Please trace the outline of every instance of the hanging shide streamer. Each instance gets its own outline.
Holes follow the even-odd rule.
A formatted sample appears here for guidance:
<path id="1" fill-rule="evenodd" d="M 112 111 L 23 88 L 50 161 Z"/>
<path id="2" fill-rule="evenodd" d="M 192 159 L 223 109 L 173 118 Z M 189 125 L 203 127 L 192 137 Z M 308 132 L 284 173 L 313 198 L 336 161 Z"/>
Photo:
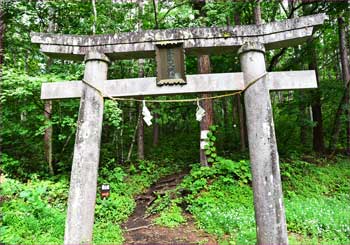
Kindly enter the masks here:
<path id="1" fill-rule="evenodd" d="M 197 101 L 197 106 L 196 115 L 196 119 L 197 121 L 201 121 L 203 117 L 204 117 L 206 112 L 205 111 L 200 105 L 199 102 L 198 98 Z"/>
<path id="2" fill-rule="evenodd" d="M 143 106 L 142 111 L 143 119 L 147 125 L 148 126 L 152 125 L 152 122 L 151 121 L 153 117 L 150 112 L 146 105 L 145 100 L 143 100 Z"/>

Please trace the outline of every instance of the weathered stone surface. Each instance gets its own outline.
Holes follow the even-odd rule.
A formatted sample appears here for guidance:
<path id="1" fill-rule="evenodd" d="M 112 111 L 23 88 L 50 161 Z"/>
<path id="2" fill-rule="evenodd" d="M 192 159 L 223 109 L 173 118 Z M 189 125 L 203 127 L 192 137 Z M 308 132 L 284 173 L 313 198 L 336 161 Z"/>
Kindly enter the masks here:
<path id="1" fill-rule="evenodd" d="M 252 174 L 252 178 L 257 236 L 257 244 L 288 244 L 286 223 L 279 166 L 279 158 L 275 134 L 271 102 L 270 101 L 268 79 L 262 78 L 248 88 L 244 95 L 247 123 L 249 146 L 249 150 Z M 241 67 L 244 74 L 244 80 L 246 85 L 253 79 L 266 72 L 264 52 L 264 47 L 260 44 L 247 43 L 242 48 L 240 54 Z"/>
<path id="2" fill-rule="evenodd" d="M 178 85 L 174 86 L 156 86 L 156 77 L 110 80 L 105 81 L 96 85 L 111 96 L 122 97 L 156 95 L 163 95 L 214 92 L 236 91 L 244 89 L 243 73 L 225 73 L 217 74 L 192 75 L 187 75 L 187 84 L 182 86 Z M 314 71 L 290 71 L 288 72 L 270 72 L 267 77 L 267 84 L 270 90 L 284 90 L 297 89 L 318 88 Z M 82 85 L 82 81 L 70 81 L 68 82 L 42 83 L 41 99 L 58 99 L 77 98 L 81 97 Z"/>
<path id="3" fill-rule="evenodd" d="M 101 133 L 102 129 L 103 109 L 103 99 L 99 93 L 89 86 L 81 85 L 81 98 L 78 121 L 74 150 L 74 154 L 71 175 L 67 214 L 64 239 L 64 244 L 92 244 L 92 235 L 94 220 L 94 211 L 96 199 L 97 175 L 99 162 Z M 86 61 L 84 79 L 89 80 L 92 84 L 96 85 L 107 79 L 108 62 L 108 58 L 102 54 L 92 52 L 86 55 Z"/>
<path id="4" fill-rule="evenodd" d="M 232 47 L 237 49 L 247 41 L 253 41 L 263 43 L 267 49 L 283 47 L 301 43 L 308 37 L 312 35 L 313 27 L 322 24 L 326 17 L 325 13 L 308 16 L 260 25 L 252 25 L 228 27 L 195 28 L 164 30 L 151 30 L 139 32 L 124 33 L 120 33 L 108 35 L 94 35 L 90 36 L 74 35 L 47 34 L 43 33 L 31 33 L 32 42 L 40 44 L 42 52 L 54 57 L 69 59 L 82 59 L 85 54 L 90 50 L 97 50 L 108 55 L 112 59 L 120 59 L 143 58 L 154 57 L 155 49 L 155 44 L 163 42 L 182 41 L 187 54 L 213 53 L 232 52 Z"/>

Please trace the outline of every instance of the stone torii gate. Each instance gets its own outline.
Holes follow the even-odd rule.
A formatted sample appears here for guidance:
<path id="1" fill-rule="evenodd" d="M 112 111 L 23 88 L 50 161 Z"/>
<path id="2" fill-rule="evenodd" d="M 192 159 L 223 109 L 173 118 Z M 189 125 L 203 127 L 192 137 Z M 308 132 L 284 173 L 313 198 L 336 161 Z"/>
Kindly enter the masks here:
<path id="1" fill-rule="evenodd" d="M 244 92 L 247 121 L 250 157 L 253 180 L 254 203 L 258 244 L 287 244 L 288 240 L 282 193 L 278 155 L 269 90 L 317 88 L 315 71 L 266 72 L 265 61 L 265 49 L 274 49 L 303 43 L 312 35 L 314 26 L 322 24 L 327 16 L 323 14 L 309 16 L 265 24 L 229 27 L 197 28 L 166 30 L 152 30 L 134 33 L 121 33 L 110 35 L 99 35 L 87 36 L 31 33 L 31 42 L 40 44 L 41 51 L 54 58 L 85 61 L 84 79 L 93 86 L 78 81 L 42 84 L 41 99 L 81 98 L 72 169 L 64 240 L 65 244 L 91 243 L 96 195 L 98 167 L 103 114 L 103 98 L 94 86 L 106 92 L 109 96 L 121 97 L 230 91 L 243 90 L 253 80 L 259 79 Z M 186 75 L 187 85 L 156 86 L 156 78 L 146 78 L 107 80 L 108 62 L 118 59 L 153 58 L 158 44 L 166 42 L 181 42 L 186 54 L 205 54 L 234 52 L 239 51 L 242 73 Z"/>

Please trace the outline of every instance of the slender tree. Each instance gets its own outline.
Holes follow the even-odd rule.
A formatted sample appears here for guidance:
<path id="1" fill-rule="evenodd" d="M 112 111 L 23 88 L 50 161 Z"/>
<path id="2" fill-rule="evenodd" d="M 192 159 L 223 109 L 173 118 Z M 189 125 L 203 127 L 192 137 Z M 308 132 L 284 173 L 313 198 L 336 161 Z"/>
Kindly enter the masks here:
<path id="1" fill-rule="evenodd" d="M 339 36 L 340 58 L 342 71 L 342 78 L 343 80 L 346 93 L 344 107 L 345 105 L 346 123 L 346 151 L 349 156 L 350 154 L 350 113 L 349 108 L 350 104 L 349 83 L 350 79 L 349 60 L 347 46 L 347 41 L 346 36 L 347 38 L 346 28 L 343 16 L 338 17 L 339 35 Z"/>
<path id="2" fill-rule="evenodd" d="M 246 151 L 247 145 L 247 135 L 245 119 L 244 104 L 244 102 L 241 95 L 239 94 L 233 97 L 233 107 L 237 109 L 233 110 L 237 112 L 236 118 L 237 117 L 238 118 L 240 134 L 240 149 L 242 152 Z M 234 15 L 234 19 L 235 25 L 241 25 L 241 18 L 240 13 L 239 11 L 235 11 Z"/>
<path id="3" fill-rule="evenodd" d="M 201 105 L 202 107 L 205 111 L 205 115 L 202 119 L 200 123 L 200 131 L 201 131 L 200 135 L 201 135 L 203 131 L 207 131 L 212 124 L 213 126 L 213 119 L 214 115 L 213 110 L 213 101 L 210 99 L 206 99 L 212 95 L 209 93 L 203 93 L 201 96 L 204 100 L 201 101 Z M 205 74 L 210 73 L 211 66 L 210 65 L 210 60 L 209 55 L 200 55 L 198 58 L 198 72 L 201 74 Z M 205 14 L 204 7 L 207 1 L 203 0 L 193 0 L 192 3 L 193 8 L 199 11 L 199 16 L 204 18 Z M 207 158 L 204 150 L 201 145 L 200 147 L 200 163 L 205 166 L 209 165 L 208 164 Z"/>
<path id="4" fill-rule="evenodd" d="M 4 53 L 4 40 L 5 26 L 5 22 L 4 18 L 5 16 L 4 9 L 4 5 L 3 0 L 0 0 L 0 81 L 1 83 L 2 72 L 3 61 Z M 0 155 L 2 152 L 2 140 L 0 137 Z M 2 111 L 2 107 L 0 103 L 0 111 Z M 0 94 L 1 92 L 1 84 L 0 85 Z M 2 129 L 2 126 L 0 126 L 0 129 Z"/>
<path id="5" fill-rule="evenodd" d="M 322 96 L 320 89 L 320 81 L 319 76 L 318 63 L 316 49 L 316 41 L 314 38 L 308 39 L 307 48 L 309 58 L 309 62 L 308 66 L 310 70 L 315 70 L 318 88 L 310 91 L 311 99 L 311 106 L 312 120 L 317 124 L 313 128 L 313 150 L 318 153 L 324 153 L 325 149 L 324 142 L 323 123 L 322 108 L 321 96 Z M 313 14 L 313 10 L 315 10 L 314 4 L 308 6 L 304 5 L 303 7 L 303 11 L 305 15 Z M 291 12 L 293 12 L 294 5 L 291 4 L 292 6 Z"/>
<path id="6" fill-rule="evenodd" d="M 159 142 L 160 128 L 160 126 L 158 122 L 156 121 L 159 119 L 159 115 L 157 111 L 157 110 L 156 110 L 154 114 L 153 125 L 153 146 L 157 146 Z M 154 29 L 159 29 L 158 11 L 158 7 L 157 2 L 156 0 L 152 0 L 153 6 L 154 16 L 155 22 Z M 157 109 L 159 108 L 159 104 L 156 104 L 156 109 Z"/>
<path id="7" fill-rule="evenodd" d="M 311 53 L 310 61 L 309 65 L 309 69 L 314 70 L 315 70 L 316 74 L 316 77 L 318 88 L 314 90 L 311 92 L 312 98 L 311 107 L 312 105 L 312 115 L 313 121 L 317 123 L 316 124 L 313 128 L 313 150 L 318 153 L 323 153 L 325 149 L 324 142 L 323 123 L 321 97 L 321 92 L 319 88 L 320 87 L 319 76 L 316 51 L 313 43 L 311 40 L 311 46 L 309 50 Z"/>
<path id="8" fill-rule="evenodd" d="M 4 38 L 5 28 L 5 24 L 4 15 L 5 17 L 4 9 L 4 5 L 3 0 L 0 0 L 0 71 L 2 71 L 3 60 L 4 54 Z"/>
<path id="9" fill-rule="evenodd" d="M 255 24 L 259 25 L 262 24 L 261 8 L 261 0 L 256 0 L 256 4 L 254 8 L 254 20 Z"/>
<path id="10" fill-rule="evenodd" d="M 52 101 L 47 99 L 44 103 L 44 116 L 45 120 L 48 125 L 49 126 L 45 129 L 44 136 L 44 146 L 45 158 L 47 162 L 49 169 L 50 174 L 54 176 L 53 159 L 53 126 L 49 123 L 51 122 L 52 110 Z M 49 21 L 47 30 L 48 34 L 56 31 L 56 27 L 55 22 L 53 18 L 53 9 L 49 7 Z M 46 63 L 46 71 L 49 72 L 52 64 L 54 60 L 50 57 L 49 57 Z M 47 0 L 43 1 L 47 3 Z"/>
<path id="11" fill-rule="evenodd" d="M 140 160 L 144 159 L 144 122 L 141 115 L 141 117 L 138 122 L 137 139 L 137 155 Z M 137 105 L 138 107 L 138 112 L 140 116 L 142 113 L 142 104 L 140 101 Z"/>
<path id="12" fill-rule="evenodd" d="M 200 102 L 202 107 L 205 111 L 205 115 L 202 119 L 200 123 L 200 128 L 201 132 L 204 131 L 209 130 L 209 126 L 213 125 L 213 101 L 210 99 L 206 99 L 212 95 L 209 93 L 204 93 L 201 97 L 205 99 Z M 200 55 L 198 59 L 198 70 L 200 74 L 205 74 L 210 73 L 210 60 L 208 55 Z M 200 149 L 200 160 L 201 164 L 207 166 L 208 164 L 207 158 L 204 149 Z"/>
<path id="13" fill-rule="evenodd" d="M 335 147 L 338 140 L 339 134 L 341 130 L 341 115 L 349 109 L 346 109 L 349 102 L 349 92 L 350 90 L 349 85 L 350 81 L 349 62 L 347 47 L 346 42 L 346 31 L 343 17 L 338 17 L 339 41 L 340 61 L 342 69 L 342 78 L 344 82 L 344 92 L 339 104 L 338 108 L 336 112 L 333 127 L 332 134 L 329 146 L 330 150 L 335 150 Z M 350 154 L 349 131 L 349 121 L 347 117 L 347 125 L 346 129 L 347 133 L 347 153 Z"/>
<path id="14" fill-rule="evenodd" d="M 142 102 L 138 103 L 138 109 L 139 117 L 138 121 L 137 140 L 137 147 L 138 145 L 137 151 L 137 155 L 140 160 L 144 159 L 144 122 L 142 118 Z M 144 77 L 144 59 L 139 59 L 138 62 L 138 77 Z M 137 31 L 141 31 L 142 29 L 141 22 L 141 18 L 139 18 L 139 20 L 137 24 Z M 141 15 L 143 7 L 141 1 L 138 6 L 138 11 L 139 15 Z"/>

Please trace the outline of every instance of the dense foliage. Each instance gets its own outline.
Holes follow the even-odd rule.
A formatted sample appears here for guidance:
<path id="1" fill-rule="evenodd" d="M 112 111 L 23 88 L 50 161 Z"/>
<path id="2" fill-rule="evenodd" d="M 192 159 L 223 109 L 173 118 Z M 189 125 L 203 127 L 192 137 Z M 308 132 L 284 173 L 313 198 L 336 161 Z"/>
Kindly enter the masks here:
<path id="1" fill-rule="evenodd" d="M 236 162 L 220 158 L 212 167 L 203 167 L 197 164 L 193 165 L 191 171 L 177 188 L 160 197 L 149 209 L 148 213 L 161 213 L 154 223 L 170 227 L 175 227 L 187 221 L 184 212 L 192 213 L 199 226 L 208 232 L 216 235 L 221 243 L 240 244 L 252 244 L 255 240 L 255 227 L 249 161 Z M 350 186 L 348 180 L 350 178 L 349 161 L 338 157 L 336 161 L 316 165 L 304 161 L 294 160 L 282 163 L 282 173 L 284 181 L 284 188 L 286 213 L 291 243 L 349 244 L 350 240 L 350 210 L 347 204 L 350 200 Z M 1 238 L 3 242 L 14 244 L 43 244 L 62 243 L 67 196 L 68 184 L 66 177 L 56 181 L 41 181 L 34 176 L 26 184 L 9 178 L 1 185 L 1 195 L 4 202 L 1 208 L 3 215 L 1 223 Z M 132 213 L 135 206 L 134 195 L 140 193 L 162 176 L 181 170 L 184 166 L 174 164 L 170 166 L 168 161 L 158 166 L 154 162 L 142 161 L 137 168 L 129 169 L 117 167 L 111 170 L 106 168 L 102 169 L 99 183 L 111 183 L 112 195 L 107 199 L 102 199 L 98 196 L 95 218 L 94 240 L 95 244 L 122 243 L 123 239 L 120 225 Z"/>
<path id="2" fill-rule="evenodd" d="M 188 173 L 179 186 L 155 200 L 147 212 L 158 215 L 154 223 L 172 228 L 187 222 L 186 215 L 192 215 L 200 228 L 216 236 L 220 242 L 234 244 L 255 243 L 255 228 L 250 168 L 247 147 L 241 147 L 239 116 L 236 97 L 214 100 L 214 118 L 216 126 L 211 128 L 206 154 L 211 167 L 197 165 L 199 154 L 199 124 L 195 119 L 196 105 L 191 103 L 161 104 L 148 104 L 150 111 L 159 115 L 154 121 L 160 128 L 159 144 L 152 144 L 155 138 L 152 126 L 144 129 L 145 160 L 137 160 L 137 144 L 134 147 L 139 103 L 105 101 L 101 156 L 98 182 L 111 184 L 111 195 L 106 201 L 98 197 L 95 216 L 94 243 L 123 243 L 121 223 L 131 215 L 135 207 L 135 195 L 141 193 L 163 176 L 183 171 Z M 92 34 L 94 21 L 92 1 L 49 1 L 5 0 L 1 3 L 1 16 L 4 20 L 3 53 L 4 61 L 1 65 L 1 126 L 0 130 L 1 148 L 1 215 L 0 242 L 15 244 L 62 244 L 69 181 L 79 105 L 79 100 L 54 100 L 48 117 L 44 115 L 46 102 L 40 99 L 40 87 L 43 82 L 83 79 L 84 63 L 48 58 L 39 51 L 39 47 L 30 42 L 30 31 L 72 34 Z M 348 93 L 342 67 L 339 34 L 343 27 L 346 34 L 346 49 L 349 55 L 349 3 L 333 1 L 261 1 L 262 19 L 266 22 L 325 12 L 330 18 L 314 33 L 314 38 L 299 46 L 267 51 L 266 64 L 269 71 L 317 69 L 319 88 L 314 90 L 271 92 L 278 146 L 282 160 L 281 167 L 288 227 L 291 243 L 329 243 L 350 244 L 350 209 L 349 161 L 346 157 L 348 142 L 349 105 L 341 99 Z M 195 8 L 192 1 L 145 1 L 142 10 L 138 4 L 106 0 L 99 0 L 96 4 L 97 20 L 95 24 L 97 34 L 128 32 L 143 29 L 161 29 L 206 26 L 222 26 L 254 23 L 255 1 L 207 1 L 201 12 Z M 142 66 L 135 60 L 119 60 L 109 66 L 108 78 L 137 77 L 141 68 L 145 76 L 154 76 L 156 65 L 154 59 L 146 59 Z M 212 73 L 240 71 L 239 60 L 236 53 L 210 56 Z M 45 148 L 44 134 L 48 128 L 52 128 L 52 161 L 50 166 Z M 186 74 L 197 74 L 197 57 L 187 56 L 186 61 Z M 175 95 L 176 99 L 195 96 Z M 314 114 L 320 109 L 321 119 Z M 324 142 L 324 147 L 319 147 L 319 142 Z"/>

